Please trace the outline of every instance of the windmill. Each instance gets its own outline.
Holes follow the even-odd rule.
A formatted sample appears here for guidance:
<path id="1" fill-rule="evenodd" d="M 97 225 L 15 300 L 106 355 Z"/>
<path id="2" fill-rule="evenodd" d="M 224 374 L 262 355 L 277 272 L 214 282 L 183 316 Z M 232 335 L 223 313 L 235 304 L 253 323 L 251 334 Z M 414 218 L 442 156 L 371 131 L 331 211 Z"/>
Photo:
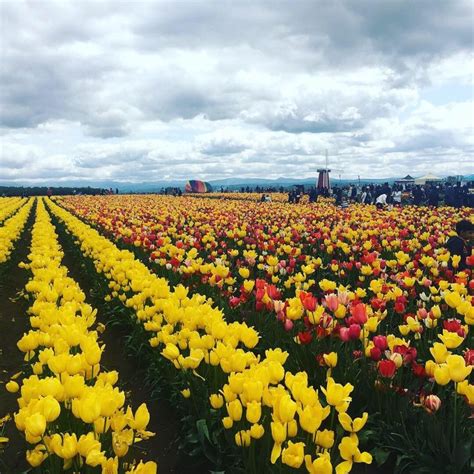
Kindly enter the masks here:
<path id="1" fill-rule="evenodd" d="M 326 167 L 317 169 L 319 176 L 318 174 L 318 179 L 316 185 L 317 188 L 321 190 L 325 189 L 330 190 L 331 186 L 330 185 L 330 181 L 329 174 L 332 170 L 329 168 L 328 159 L 328 151 L 326 148 L 325 153 L 325 166 Z M 336 171 L 341 171 L 339 170 L 333 170 Z"/>

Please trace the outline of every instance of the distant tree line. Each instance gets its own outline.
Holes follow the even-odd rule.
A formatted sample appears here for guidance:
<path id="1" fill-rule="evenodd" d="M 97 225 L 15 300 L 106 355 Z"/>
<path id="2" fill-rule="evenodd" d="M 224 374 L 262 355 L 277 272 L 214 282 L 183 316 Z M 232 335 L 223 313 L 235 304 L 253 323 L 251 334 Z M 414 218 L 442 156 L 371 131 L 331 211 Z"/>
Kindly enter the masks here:
<path id="1" fill-rule="evenodd" d="M 0 196 L 35 196 L 58 195 L 69 195 L 78 194 L 95 195 L 110 194 L 110 190 L 100 188 L 84 187 L 39 187 L 41 186 L 27 187 L 0 186 Z"/>

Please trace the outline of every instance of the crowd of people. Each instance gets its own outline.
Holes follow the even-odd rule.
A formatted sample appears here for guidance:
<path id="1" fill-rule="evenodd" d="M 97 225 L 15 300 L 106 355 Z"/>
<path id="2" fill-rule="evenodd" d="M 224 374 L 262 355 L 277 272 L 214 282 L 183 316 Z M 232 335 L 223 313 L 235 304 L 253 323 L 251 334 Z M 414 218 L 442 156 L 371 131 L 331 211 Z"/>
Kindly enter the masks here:
<path id="1" fill-rule="evenodd" d="M 381 208 L 390 205 L 400 205 L 405 204 L 439 206 L 441 203 L 458 208 L 463 206 L 474 207 L 474 182 L 465 184 L 437 183 L 404 187 L 400 185 L 390 185 L 387 183 L 380 185 L 355 186 L 337 187 L 332 188 L 332 194 L 336 201 L 336 204 L 344 206 L 352 202 L 357 202 L 367 204 L 374 204 Z"/>

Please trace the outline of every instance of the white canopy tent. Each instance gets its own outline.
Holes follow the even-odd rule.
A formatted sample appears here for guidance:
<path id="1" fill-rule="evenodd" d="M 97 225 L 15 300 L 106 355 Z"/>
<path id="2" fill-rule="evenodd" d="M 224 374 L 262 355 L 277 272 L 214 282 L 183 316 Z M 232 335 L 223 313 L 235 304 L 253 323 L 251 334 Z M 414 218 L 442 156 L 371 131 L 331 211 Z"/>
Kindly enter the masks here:
<path id="1" fill-rule="evenodd" d="M 427 175 L 423 176 L 415 179 L 415 184 L 418 185 L 425 185 L 426 183 L 433 182 L 438 182 L 443 180 L 440 177 L 430 174 Z"/>

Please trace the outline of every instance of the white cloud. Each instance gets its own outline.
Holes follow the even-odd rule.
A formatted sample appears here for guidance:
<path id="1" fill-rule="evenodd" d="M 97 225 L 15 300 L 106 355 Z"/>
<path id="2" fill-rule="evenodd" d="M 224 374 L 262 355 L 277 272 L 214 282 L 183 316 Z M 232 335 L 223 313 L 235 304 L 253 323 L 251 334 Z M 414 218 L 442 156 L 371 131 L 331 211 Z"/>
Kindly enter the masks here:
<path id="1" fill-rule="evenodd" d="M 96 180 L 105 179 L 139 181 L 201 177 L 207 179 L 232 176 L 303 177 L 314 175 L 316 168 L 324 162 L 324 149 L 329 149 L 332 165 L 344 177 L 384 177 L 435 170 L 438 174 L 473 173 L 473 86 L 472 63 L 472 2 L 441 2 L 435 10 L 430 1 L 420 0 L 409 5 L 399 0 L 347 2 L 218 2 L 138 2 L 133 9 L 118 2 L 97 2 L 86 6 L 78 2 L 2 2 L 0 8 L 2 50 L 0 80 L 0 180 Z"/>

